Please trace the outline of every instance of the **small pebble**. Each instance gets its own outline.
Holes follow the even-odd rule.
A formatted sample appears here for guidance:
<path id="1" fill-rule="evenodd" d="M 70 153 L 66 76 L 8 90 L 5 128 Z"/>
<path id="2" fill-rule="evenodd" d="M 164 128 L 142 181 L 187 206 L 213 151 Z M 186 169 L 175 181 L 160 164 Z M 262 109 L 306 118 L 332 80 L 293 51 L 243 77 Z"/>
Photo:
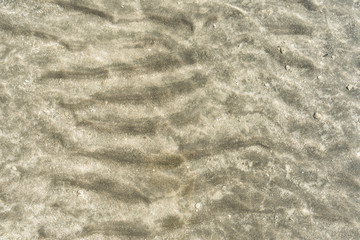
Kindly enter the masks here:
<path id="1" fill-rule="evenodd" d="M 285 49 L 282 47 L 280 47 L 280 53 L 283 54 L 285 53 Z"/>
<path id="2" fill-rule="evenodd" d="M 322 76 L 317 76 L 317 79 L 321 80 L 322 78 Z"/>
<path id="3" fill-rule="evenodd" d="M 354 89 L 354 86 L 350 84 L 346 87 L 348 91 L 352 91 L 350 90 Z"/>
<path id="4" fill-rule="evenodd" d="M 290 70 L 290 66 L 288 65 L 286 65 L 285 68 L 286 70 Z"/>
<path id="5" fill-rule="evenodd" d="M 13 166 L 11 169 L 14 171 L 18 170 L 17 169 L 16 166 Z"/>
<path id="6" fill-rule="evenodd" d="M 195 206 L 196 209 L 200 209 L 202 206 L 203 205 L 199 202 L 200 203 L 196 203 Z"/>
<path id="7" fill-rule="evenodd" d="M 77 195 L 81 198 L 85 198 L 85 192 L 82 190 L 78 190 L 77 193 Z"/>
<path id="8" fill-rule="evenodd" d="M 313 115 L 313 118 L 316 119 L 320 119 L 321 117 L 322 116 L 318 113 L 316 111 Z"/>
<path id="9" fill-rule="evenodd" d="M 264 85 L 265 87 L 269 87 L 270 86 L 269 83 L 265 83 Z"/>

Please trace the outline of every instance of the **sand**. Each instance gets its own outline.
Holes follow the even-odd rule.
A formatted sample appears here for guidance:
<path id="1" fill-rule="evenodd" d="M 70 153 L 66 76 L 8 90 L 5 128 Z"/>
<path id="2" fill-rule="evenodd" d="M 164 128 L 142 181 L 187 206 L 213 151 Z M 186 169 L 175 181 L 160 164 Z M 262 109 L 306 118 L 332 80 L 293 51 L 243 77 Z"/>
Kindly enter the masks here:
<path id="1" fill-rule="evenodd" d="M 329 1 L 317 0 L 196 0 L 190 1 L 140 0 L 53 0 L 2 0 L 0 6 L 0 239 L 194 239 L 360 239 L 360 54 L 360 2 L 356 0 Z"/>

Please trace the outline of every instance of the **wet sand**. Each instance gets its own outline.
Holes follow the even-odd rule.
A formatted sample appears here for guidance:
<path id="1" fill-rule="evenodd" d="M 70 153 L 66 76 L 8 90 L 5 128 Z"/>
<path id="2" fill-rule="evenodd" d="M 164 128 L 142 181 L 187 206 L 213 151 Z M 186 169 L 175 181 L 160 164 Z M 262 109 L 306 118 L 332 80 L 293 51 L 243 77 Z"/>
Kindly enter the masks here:
<path id="1" fill-rule="evenodd" d="M 360 56 L 360 1 L 336 1 L 330 0 L 183 1 L 53 0 L 0 1 L 0 239 L 250 239 L 360 239 Z"/>

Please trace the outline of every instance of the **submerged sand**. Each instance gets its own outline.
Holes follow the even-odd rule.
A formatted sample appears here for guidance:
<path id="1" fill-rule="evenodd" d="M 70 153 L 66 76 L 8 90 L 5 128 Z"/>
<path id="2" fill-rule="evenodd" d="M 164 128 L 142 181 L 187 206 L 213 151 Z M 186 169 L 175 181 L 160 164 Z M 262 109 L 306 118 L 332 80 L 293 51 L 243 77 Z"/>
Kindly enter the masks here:
<path id="1" fill-rule="evenodd" d="M 175 1 L 155 0 L 86 0 L 77 1 L 63 0 L 4 0 L 0 4 L 0 239 L 286 239 L 360 239 L 360 54 L 360 2 L 356 0 L 267 0 L 212 0 Z"/>

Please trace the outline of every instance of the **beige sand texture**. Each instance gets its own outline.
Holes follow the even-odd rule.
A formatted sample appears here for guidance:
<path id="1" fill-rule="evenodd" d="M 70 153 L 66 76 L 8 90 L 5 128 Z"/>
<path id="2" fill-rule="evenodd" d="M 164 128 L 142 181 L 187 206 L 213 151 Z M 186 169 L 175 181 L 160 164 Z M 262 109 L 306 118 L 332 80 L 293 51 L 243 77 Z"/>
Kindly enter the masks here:
<path id="1" fill-rule="evenodd" d="M 360 239 L 360 42 L 360 2 L 356 0 L 194 0 L 183 1 L 158 0 L 0 0 L 0 240 L 27 239 L 97 239 L 185 239 L 194 240 L 227 239 L 242 240 L 281 239 Z"/>

